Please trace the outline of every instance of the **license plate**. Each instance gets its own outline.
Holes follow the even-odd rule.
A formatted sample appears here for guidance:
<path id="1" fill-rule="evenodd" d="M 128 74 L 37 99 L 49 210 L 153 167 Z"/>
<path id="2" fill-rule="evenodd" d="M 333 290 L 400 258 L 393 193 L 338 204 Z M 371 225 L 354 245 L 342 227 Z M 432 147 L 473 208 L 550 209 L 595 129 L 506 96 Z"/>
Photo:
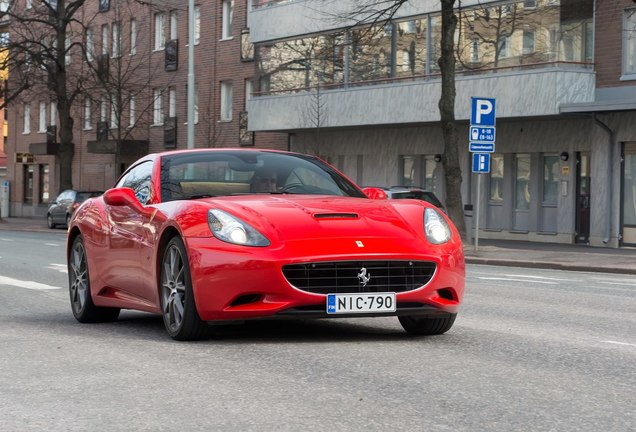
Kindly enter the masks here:
<path id="1" fill-rule="evenodd" d="M 395 293 L 366 293 L 362 294 L 327 294 L 327 314 L 333 314 L 356 313 L 370 313 L 395 312 L 396 308 Z"/>

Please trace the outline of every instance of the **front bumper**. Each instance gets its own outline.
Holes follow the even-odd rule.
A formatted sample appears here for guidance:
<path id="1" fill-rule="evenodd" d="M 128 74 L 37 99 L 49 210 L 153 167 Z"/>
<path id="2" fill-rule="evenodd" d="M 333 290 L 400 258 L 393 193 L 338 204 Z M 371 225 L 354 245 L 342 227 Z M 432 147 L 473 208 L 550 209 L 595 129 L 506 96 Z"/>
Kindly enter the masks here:
<path id="1" fill-rule="evenodd" d="M 193 290 L 199 316 L 205 321 L 230 320 L 243 320 L 261 318 L 330 318 L 409 315 L 433 315 L 441 313 L 457 313 L 462 300 L 464 288 L 465 268 L 462 248 L 452 244 L 434 247 L 431 251 L 419 250 L 415 247 L 381 247 L 382 254 L 368 250 L 363 254 L 358 250 L 346 250 L 340 249 L 339 253 L 324 253 L 333 248 L 333 240 L 310 240 L 297 244 L 288 244 L 279 247 L 259 248 L 230 245 L 208 238 L 187 238 L 186 242 L 189 255 Z M 283 274 L 282 267 L 288 264 L 340 260 L 406 260 L 429 261 L 436 264 L 436 272 L 427 284 L 417 289 L 396 294 L 397 311 L 389 313 L 326 314 L 326 295 L 303 291 L 290 284 Z"/>

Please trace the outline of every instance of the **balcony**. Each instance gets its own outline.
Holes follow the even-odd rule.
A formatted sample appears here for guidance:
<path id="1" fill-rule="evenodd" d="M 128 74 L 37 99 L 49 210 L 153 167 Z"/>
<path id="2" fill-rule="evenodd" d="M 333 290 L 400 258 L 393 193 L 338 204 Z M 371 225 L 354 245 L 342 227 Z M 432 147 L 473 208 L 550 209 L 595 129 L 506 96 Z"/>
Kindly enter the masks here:
<path id="1" fill-rule="evenodd" d="M 422 77 L 398 78 L 336 85 L 310 89 L 263 93 L 249 100 L 250 131 L 284 131 L 315 128 L 318 120 L 321 127 L 361 127 L 375 125 L 400 125 L 419 124 L 439 121 L 438 102 L 441 90 L 439 75 L 427 75 Z M 528 117 L 555 116 L 559 114 L 559 108 L 562 104 L 587 103 L 594 101 L 595 87 L 595 72 L 580 63 L 555 62 L 541 65 L 536 64 L 513 68 L 498 68 L 488 71 L 480 70 L 478 74 L 458 74 L 456 80 L 456 118 L 461 121 L 469 119 L 471 95 L 497 98 L 497 119 Z M 316 106 L 320 107 L 320 118 L 317 118 Z"/>

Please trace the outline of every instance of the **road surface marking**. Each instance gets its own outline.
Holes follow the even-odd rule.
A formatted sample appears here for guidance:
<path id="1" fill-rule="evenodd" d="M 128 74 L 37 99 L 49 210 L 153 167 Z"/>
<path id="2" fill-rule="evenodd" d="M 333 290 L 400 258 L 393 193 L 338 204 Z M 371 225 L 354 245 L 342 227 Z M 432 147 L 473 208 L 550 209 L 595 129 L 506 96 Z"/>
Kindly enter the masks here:
<path id="1" fill-rule="evenodd" d="M 636 344 L 627 343 L 623 342 L 615 341 L 601 341 L 604 343 L 619 345 L 625 346 L 629 346 L 636 347 Z"/>
<path id="2" fill-rule="evenodd" d="M 607 284 L 615 285 L 630 286 L 636 286 L 636 283 L 617 282 L 613 282 L 605 280 L 598 280 L 601 282 Z"/>
<path id="3" fill-rule="evenodd" d="M 0 285 L 7 285 L 34 290 L 44 290 L 63 289 L 60 287 L 52 286 L 32 281 L 26 281 L 0 276 Z"/>
<path id="4" fill-rule="evenodd" d="M 548 284 L 553 285 L 557 285 L 560 283 L 556 282 L 546 281 L 532 280 L 516 278 L 493 277 L 492 277 L 478 277 L 478 279 L 485 280 L 509 281 L 523 282 L 532 283 Z"/>
<path id="5" fill-rule="evenodd" d="M 59 264 L 51 263 L 46 267 L 45 268 L 57 271 L 61 273 L 69 274 L 68 273 L 67 264 Z"/>
<path id="6" fill-rule="evenodd" d="M 46 246 L 50 246 L 57 247 L 61 246 L 60 244 L 54 243 L 45 243 Z"/>
<path id="7" fill-rule="evenodd" d="M 11 239 L 5 238 L 0 238 L 0 240 L 8 242 L 12 242 L 15 240 Z"/>

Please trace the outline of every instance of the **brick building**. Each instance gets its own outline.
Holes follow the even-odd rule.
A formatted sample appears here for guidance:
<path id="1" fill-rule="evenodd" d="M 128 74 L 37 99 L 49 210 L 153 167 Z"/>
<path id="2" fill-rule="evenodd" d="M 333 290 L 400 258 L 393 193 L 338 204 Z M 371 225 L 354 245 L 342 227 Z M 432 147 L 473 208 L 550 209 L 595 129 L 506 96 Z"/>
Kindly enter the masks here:
<path id="1" fill-rule="evenodd" d="M 127 0 L 102 0 L 86 3 L 80 15 L 86 28 L 71 28 L 66 63 L 73 86 L 82 88 L 73 105 L 74 132 L 73 185 L 76 189 L 103 190 L 109 188 L 128 165 L 146 153 L 187 147 L 188 14 L 186 2 L 176 0 L 143 3 Z M 197 1 L 195 8 L 195 132 L 194 147 L 227 147 L 250 146 L 287 149 L 287 134 L 248 131 L 246 104 L 255 70 L 247 25 L 247 3 L 243 0 Z M 59 136 L 56 100 L 41 90 L 24 93 L 10 106 L 7 151 L 9 155 L 8 178 L 11 182 L 11 216 L 45 215 L 49 201 L 59 193 L 59 162 L 56 155 Z M 37 13 L 41 3 L 24 0 L 15 4 L 27 13 Z"/>

